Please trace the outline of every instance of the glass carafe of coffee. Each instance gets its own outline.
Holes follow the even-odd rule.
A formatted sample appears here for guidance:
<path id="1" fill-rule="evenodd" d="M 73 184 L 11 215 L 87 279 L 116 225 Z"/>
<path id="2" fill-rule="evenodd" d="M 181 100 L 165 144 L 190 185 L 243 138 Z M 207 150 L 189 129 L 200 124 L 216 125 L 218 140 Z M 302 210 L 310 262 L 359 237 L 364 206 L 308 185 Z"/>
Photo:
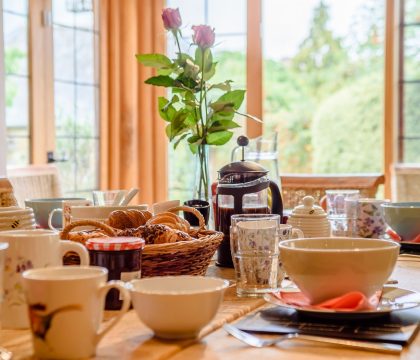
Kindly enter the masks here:
<path id="1" fill-rule="evenodd" d="M 218 250 L 217 259 L 217 265 L 225 267 L 233 267 L 233 263 L 230 248 L 230 234 L 231 216 L 235 214 L 247 214 L 258 213 L 265 214 L 272 213 L 279 214 L 282 218 L 283 212 L 283 205 L 280 191 L 276 183 L 268 178 L 268 170 L 255 162 L 249 161 L 245 161 L 242 154 L 241 161 L 231 163 L 223 167 L 218 171 L 219 175 L 216 191 L 216 203 L 215 226 L 216 230 L 224 233 L 224 238 Z M 248 140 L 245 136 L 240 136 L 237 143 L 241 146 L 247 146 Z"/>

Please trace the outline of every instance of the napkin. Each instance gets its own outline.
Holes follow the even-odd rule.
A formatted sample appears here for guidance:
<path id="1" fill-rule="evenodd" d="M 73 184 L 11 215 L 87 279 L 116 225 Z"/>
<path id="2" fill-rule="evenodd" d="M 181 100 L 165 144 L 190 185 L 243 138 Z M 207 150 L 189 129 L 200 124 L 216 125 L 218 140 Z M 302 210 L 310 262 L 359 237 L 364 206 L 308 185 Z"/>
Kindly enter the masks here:
<path id="1" fill-rule="evenodd" d="M 387 229 L 386 233 L 392 240 L 396 241 L 400 241 L 405 240 L 401 238 L 395 231 L 391 229 Z M 420 243 L 420 234 L 413 239 L 406 242 L 415 243 Z"/>
<path id="2" fill-rule="evenodd" d="M 371 310 L 376 308 L 380 299 L 382 291 L 377 291 L 372 297 L 368 298 L 362 293 L 358 291 L 351 291 L 341 296 L 330 299 L 317 304 L 311 304 L 309 299 L 300 291 L 295 291 L 291 292 L 287 291 L 281 291 L 277 293 L 273 293 L 274 296 L 285 303 L 289 305 L 310 309 L 319 310 L 328 310 L 351 311 Z"/>

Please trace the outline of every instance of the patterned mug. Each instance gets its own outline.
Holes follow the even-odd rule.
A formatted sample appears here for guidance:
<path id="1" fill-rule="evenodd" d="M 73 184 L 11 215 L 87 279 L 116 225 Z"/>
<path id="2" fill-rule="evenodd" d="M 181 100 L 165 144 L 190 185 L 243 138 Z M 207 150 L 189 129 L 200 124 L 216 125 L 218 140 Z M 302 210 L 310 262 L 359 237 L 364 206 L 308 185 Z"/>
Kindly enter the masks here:
<path id="1" fill-rule="evenodd" d="M 1 305 L 2 321 L 2 326 L 5 328 L 21 329 L 29 327 L 29 321 L 26 303 L 22 286 L 22 273 L 26 270 L 34 268 L 42 268 L 61 265 L 63 256 L 68 252 L 72 251 L 76 252 L 80 257 L 82 265 L 89 265 L 89 254 L 84 246 L 75 242 L 60 240 L 57 232 L 49 230 L 37 229 L 35 230 L 16 230 L 0 232 L 0 242 L 4 243 L 8 243 L 8 250 L 5 257 L 3 278 L 4 282 L 4 299 Z"/>
<path id="2" fill-rule="evenodd" d="M 371 198 L 363 198 L 357 200 L 356 224 L 356 228 L 357 236 L 365 238 L 379 238 L 384 235 L 387 227 L 384 217 L 382 206 L 380 205 L 386 202 L 389 202 L 389 200 L 382 200 Z"/>

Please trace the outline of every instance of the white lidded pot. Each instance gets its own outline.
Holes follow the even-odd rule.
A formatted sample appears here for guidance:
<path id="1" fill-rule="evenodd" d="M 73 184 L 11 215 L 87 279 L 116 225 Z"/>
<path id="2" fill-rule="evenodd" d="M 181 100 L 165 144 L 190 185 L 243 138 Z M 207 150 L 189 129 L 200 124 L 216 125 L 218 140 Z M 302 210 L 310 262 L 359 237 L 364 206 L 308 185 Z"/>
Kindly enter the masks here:
<path id="1" fill-rule="evenodd" d="M 330 237 L 330 224 L 327 218 L 327 214 L 321 207 L 314 204 L 315 200 L 312 196 L 305 196 L 303 199 L 303 205 L 300 205 L 294 208 L 287 222 L 289 224 L 296 228 L 300 229 L 305 234 L 305 238 L 322 237 Z"/>

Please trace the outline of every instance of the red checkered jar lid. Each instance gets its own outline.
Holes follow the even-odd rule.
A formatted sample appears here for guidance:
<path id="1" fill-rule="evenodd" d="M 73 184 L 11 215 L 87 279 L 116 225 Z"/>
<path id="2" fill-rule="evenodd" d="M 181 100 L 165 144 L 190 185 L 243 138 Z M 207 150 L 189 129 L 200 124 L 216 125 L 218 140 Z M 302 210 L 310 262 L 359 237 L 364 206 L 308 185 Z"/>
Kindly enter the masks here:
<path id="1" fill-rule="evenodd" d="M 110 237 L 106 238 L 94 238 L 90 239 L 86 242 L 86 246 L 88 250 L 111 251 L 117 251 L 132 250 L 143 249 L 145 245 L 145 241 L 141 238 L 135 237 Z"/>

